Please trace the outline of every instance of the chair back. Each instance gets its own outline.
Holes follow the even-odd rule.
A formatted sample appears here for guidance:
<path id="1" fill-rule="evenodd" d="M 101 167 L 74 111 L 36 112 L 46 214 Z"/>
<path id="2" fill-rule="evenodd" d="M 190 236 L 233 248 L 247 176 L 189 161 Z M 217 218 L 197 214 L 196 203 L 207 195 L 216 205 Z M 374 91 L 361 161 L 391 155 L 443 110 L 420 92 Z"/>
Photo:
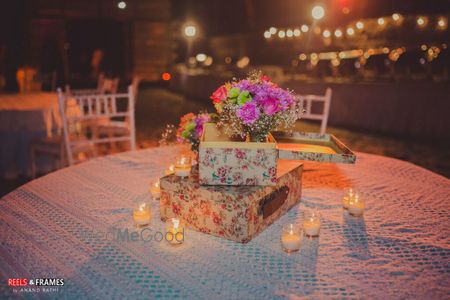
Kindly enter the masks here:
<path id="1" fill-rule="evenodd" d="M 320 120 L 321 122 L 320 134 L 325 134 L 329 115 L 331 100 L 332 92 L 332 88 L 327 88 L 325 95 L 297 95 L 297 103 L 300 113 L 299 117 L 301 116 L 302 119 Z M 312 108 L 313 102 L 318 102 L 323 103 L 323 108 L 321 113 L 312 112 Z"/>
<path id="2" fill-rule="evenodd" d="M 120 81 L 118 77 L 112 78 L 106 78 L 103 73 L 100 73 L 100 74 L 97 81 L 97 87 L 93 89 L 71 89 L 70 85 L 66 85 L 65 88 L 65 93 L 69 95 L 76 96 L 86 95 L 101 94 L 109 93 L 110 94 L 116 94 L 119 86 L 119 81 Z"/>
<path id="3" fill-rule="evenodd" d="M 135 130 L 134 105 L 134 97 L 132 85 L 129 85 L 127 93 L 115 94 L 72 95 L 63 93 L 59 87 L 58 92 L 58 99 L 60 112 L 63 122 L 63 132 L 65 145 L 69 164 L 72 165 L 76 162 L 73 155 L 75 149 L 84 146 L 106 143 L 128 141 L 132 150 L 136 149 Z M 96 121 L 104 120 L 105 118 L 109 119 L 114 118 L 122 118 L 127 121 L 128 129 L 123 136 L 105 137 L 101 137 L 93 135 L 88 139 L 86 135 L 80 134 L 80 123 L 91 129 L 96 126 Z M 119 109 L 119 101 L 127 101 L 126 105 L 122 105 L 127 109 Z M 75 111 L 78 113 L 69 113 L 69 111 Z"/>
<path id="4" fill-rule="evenodd" d="M 110 93 L 112 94 L 117 93 L 118 88 L 119 84 L 119 78 L 115 77 L 117 78 L 104 78 L 101 84 L 99 84 L 98 91 L 98 92 L 102 94 L 106 93 Z"/>

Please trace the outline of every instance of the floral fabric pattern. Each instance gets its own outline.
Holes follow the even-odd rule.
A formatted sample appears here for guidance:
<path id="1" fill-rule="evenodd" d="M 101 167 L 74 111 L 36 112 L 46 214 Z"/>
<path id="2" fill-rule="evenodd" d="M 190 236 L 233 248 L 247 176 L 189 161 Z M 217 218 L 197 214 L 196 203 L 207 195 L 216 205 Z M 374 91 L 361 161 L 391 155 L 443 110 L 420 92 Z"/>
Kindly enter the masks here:
<path id="1" fill-rule="evenodd" d="M 200 186 L 198 173 L 193 173 L 189 178 L 181 178 L 174 175 L 166 176 L 160 179 L 161 188 L 160 211 L 161 219 L 166 220 L 167 218 L 178 217 L 182 219 L 189 228 L 202 232 L 242 243 L 246 243 L 284 214 L 293 206 L 299 202 L 301 197 L 301 185 L 302 167 L 298 166 L 279 178 L 276 186 Z M 286 187 L 289 191 L 286 199 L 280 207 L 268 217 L 264 218 L 261 209 L 261 200 L 272 193 Z"/>
<path id="2" fill-rule="evenodd" d="M 277 181 L 276 174 L 276 168 L 278 153 L 278 149 L 258 149 L 236 148 L 214 148 L 200 147 L 199 156 L 200 184 L 205 185 L 276 185 Z"/>

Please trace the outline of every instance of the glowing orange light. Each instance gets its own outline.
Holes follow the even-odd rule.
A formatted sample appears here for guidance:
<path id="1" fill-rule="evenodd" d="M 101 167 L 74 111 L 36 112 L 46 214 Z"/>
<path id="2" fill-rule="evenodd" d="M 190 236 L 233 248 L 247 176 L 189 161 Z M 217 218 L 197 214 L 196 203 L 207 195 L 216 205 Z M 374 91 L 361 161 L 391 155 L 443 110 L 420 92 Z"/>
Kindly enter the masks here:
<path id="1" fill-rule="evenodd" d="M 171 78 L 171 74 L 167 72 L 164 72 L 162 75 L 162 79 L 165 81 L 169 81 Z"/>

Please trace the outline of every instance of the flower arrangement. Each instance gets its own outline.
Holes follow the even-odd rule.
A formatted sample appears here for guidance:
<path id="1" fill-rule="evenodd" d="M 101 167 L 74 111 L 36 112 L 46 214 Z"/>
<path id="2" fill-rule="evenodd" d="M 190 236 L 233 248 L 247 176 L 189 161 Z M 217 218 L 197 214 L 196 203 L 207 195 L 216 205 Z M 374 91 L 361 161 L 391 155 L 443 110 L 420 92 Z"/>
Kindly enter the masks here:
<path id="1" fill-rule="evenodd" d="M 242 138 L 249 136 L 251 141 L 258 142 L 265 142 L 269 132 L 280 127 L 287 129 L 293 126 L 298 118 L 298 112 L 295 97 L 291 91 L 280 88 L 267 77 L 258 72 L 253 72 L 245 79 L 224 84 L 213 93 L 210 98 L 212 99 L 218 114 L 218 126 L 223 129 L 228 136 L 239 136 Z"/>
<path id="2" fill-rule="evenodd" d="M 200 142 L 200 138 L 203 132 L 203 124 L 212 121 L 212 115 L 207 113 L 199 113 L 197 116 L 193 113 L 187 113 L 180 119 L 180 123 L 176 135 L 178 142 L 183 143 L 190 143 L 192 151 L 198 151 L 199 144 Z"/>

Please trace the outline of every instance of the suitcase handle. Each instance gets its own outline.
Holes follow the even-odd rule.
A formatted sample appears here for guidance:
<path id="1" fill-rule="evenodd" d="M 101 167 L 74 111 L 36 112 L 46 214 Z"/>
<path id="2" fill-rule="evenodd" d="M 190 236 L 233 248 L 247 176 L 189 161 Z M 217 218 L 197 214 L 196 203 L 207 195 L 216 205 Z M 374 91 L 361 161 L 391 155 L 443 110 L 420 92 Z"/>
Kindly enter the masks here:
<path id="1" fill-rule="evenodd" d="M 260 206 L 258 211 L 259 215 L 263 215 L 263 219 L 265 219 L 271 215 L 275 212 L 283 205 L 286 200 L 289 193 L 289 188 L 288 186 L 284 186 L 280 188 L 279 188 L 263 198 L 260 202 Z"/>

